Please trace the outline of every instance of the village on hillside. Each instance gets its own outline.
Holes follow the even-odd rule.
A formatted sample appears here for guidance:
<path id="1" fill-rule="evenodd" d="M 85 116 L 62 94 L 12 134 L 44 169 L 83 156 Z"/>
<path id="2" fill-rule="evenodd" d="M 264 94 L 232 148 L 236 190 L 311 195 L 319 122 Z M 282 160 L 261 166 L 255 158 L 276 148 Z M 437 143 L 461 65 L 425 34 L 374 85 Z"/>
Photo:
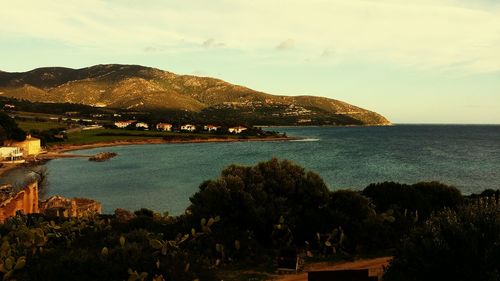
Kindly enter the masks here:
<path id="1" fill-rule="evenodd" d="M 172 124 L 163 122 L 157 123 L 152 127 L 158 131 L 177 132 L 206 132 L 210 133 L 215 132 L 223 132 L 235 134 L 240 134 L 249 129 L 243 126 L 224 127 L 217 125 L 208 124 L 204 125 L 196 125 L 187 123 L 176 126 Z M 131 129 L 135 129 L 150 130 L 150 124 L 143 122 L 135 120 L 128 120 L 124 121 L 117 121 L 113 123 L 116 128 L 126 129 L 125 128 Z"/>

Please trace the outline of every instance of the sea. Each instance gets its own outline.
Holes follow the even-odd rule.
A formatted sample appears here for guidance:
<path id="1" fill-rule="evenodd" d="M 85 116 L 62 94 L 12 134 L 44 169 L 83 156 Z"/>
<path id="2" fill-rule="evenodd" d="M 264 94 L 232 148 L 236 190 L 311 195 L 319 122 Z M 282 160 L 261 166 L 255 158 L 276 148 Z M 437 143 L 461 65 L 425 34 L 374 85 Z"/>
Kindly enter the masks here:
<path id="1" fill-rule="evenodd" d="M 196 192 L 203 181 L 217 178 L 223 168 L 231 164 L 252 165 L 273 158 L 288 159 L 303 167 L 320 175 L 331 190 L 347 189 L 361 190 L 372 183 L 391 181 L 410 184 L 425 181 L 439 181 L 456 187 L 464 194 L 478 193 L 485 189 L 500 189 L 500 125 L 396 125 L 379 127 L 273 127 L 264 129 L 285 133 L 299 139 L 291 141 L 240 142 L 131 145 L 72 151 L 78 154 L 94 154 L 100 152 L 115 152 L 119 155 L 106 162 L 92 162 L 82 158 L 68 158 L 52 160 L 47 163 L 49 187 L 45 196 L 58 195 L 69 197 L 83 197 L 95 199 L 102 203 L 104 213 L 113 213 L 116 208 L 132 210 L 146 208 L 175 215 L 183 213 L 189 204 L 189 198 Z"/>

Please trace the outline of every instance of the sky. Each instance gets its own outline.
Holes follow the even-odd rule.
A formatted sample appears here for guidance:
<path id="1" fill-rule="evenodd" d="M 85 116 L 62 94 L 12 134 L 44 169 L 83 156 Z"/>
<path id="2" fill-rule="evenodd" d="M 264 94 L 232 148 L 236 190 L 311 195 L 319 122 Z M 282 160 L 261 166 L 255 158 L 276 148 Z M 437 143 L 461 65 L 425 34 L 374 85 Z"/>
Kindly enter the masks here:
<path id="1" fill-rule="evenodd" d="M 180 74 L 217 77 L 226 81 L 273 94 L 288 95 L 316 95 L 337 99 L 381 113 L 394 123 L 473 123 L 500 124 L 500 0 L 323 0 L 166 0 L 130 1 L 126 0 L 46 1 L 0 0 L 0 70 L 12 72 L 25 71 L 44 66 L 62 66 L 76 68 L 108 63 L 137 64 L 154 67 Z"/>

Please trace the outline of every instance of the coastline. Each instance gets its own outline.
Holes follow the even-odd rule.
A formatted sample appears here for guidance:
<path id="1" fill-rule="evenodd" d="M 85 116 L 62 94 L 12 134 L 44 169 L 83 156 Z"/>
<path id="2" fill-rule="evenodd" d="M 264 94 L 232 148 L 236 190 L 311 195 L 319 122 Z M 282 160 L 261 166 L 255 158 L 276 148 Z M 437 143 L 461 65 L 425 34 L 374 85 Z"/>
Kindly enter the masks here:
<path id="1" fill-rule="evenodd" d="M 77 150 L 90 149 L 104 147 L 109 147 L 127 145 L 161 144 L 169 144 L 192 143 L 205 143 L 228 142 L 249 142 L 272 141 L 287 141 L 300 139 L 301 138 L 289 137 L 275 137 L 271 138 L 250 138 L 246 139 L 240 138 L 236 139 L 220 138 L 197 139 L 181 140 L 167 140 L 160 138 L 137 139 L 127 140 L 121 140 L 101 142 L 82 144 L 54 145 L 48 149 L 48 153 L 61 153 L 73 151 Z"/>
<path id="2" fill-rule="evenodd" d="M 272 137 L 268 138 L 250 138 L 246 139 L 242 138 L 235 139 L 219 138 L 198 139 L 180 140 L 166 140 L 162 138 L 151 138 L 141 139 L 121 140 L 81 144 L 68 144 L 56 145 L 49 147 L 45 153 L 37 155 L 35 159 L 40 162 L 41 165 L 53 159 L 66 158 L 89 158 L 94 155 L 88 154 L 80 154 L 66 153 L 72 151 L 90 149 L 104 147 L 109 147 L 129 145 L 165 144 L 196 143 L 236 142 L 249 142 L 272 141 L 287 141 L 301 139 L 294 137 Z M 0 169 L 0 177 L 4 176 L 8 173 L 16 169 L 21 167 L 26 164 L 12 164 L 4 164 Z"/>
<path id="3" fill-rule="evenodd" d="M 20 167 L 20 164 L 15 163 L 3 163 L 3 164 L 0 168 L 0 177 L 2 177 L 9 172 Z"/>

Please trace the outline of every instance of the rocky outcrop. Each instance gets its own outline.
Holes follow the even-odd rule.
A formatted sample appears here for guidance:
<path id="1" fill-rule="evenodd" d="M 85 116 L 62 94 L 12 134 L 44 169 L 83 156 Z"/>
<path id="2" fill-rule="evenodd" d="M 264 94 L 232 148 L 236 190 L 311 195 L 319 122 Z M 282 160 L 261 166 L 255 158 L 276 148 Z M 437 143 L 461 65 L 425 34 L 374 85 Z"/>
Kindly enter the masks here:
<path id="1" fill-rule="evenodd" d="M 119 154 L 112 152 L 101 152 L 89 158 L 89 161 L 100 162 L 102 162 L 110 159 L 117 156 Z"/>

